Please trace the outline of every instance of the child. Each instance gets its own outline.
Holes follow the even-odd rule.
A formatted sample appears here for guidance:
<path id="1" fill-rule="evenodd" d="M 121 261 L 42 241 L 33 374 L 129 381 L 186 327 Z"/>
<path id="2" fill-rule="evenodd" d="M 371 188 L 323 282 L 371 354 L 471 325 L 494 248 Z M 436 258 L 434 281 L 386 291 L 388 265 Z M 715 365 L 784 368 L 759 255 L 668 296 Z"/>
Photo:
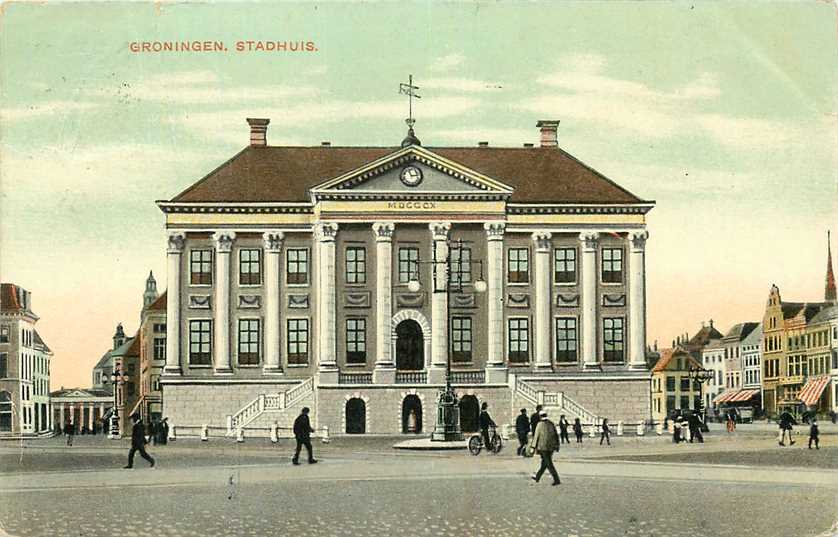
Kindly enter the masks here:
<path id="1" fill-rule="evenodd" d="M 810 432 L 808 448 L 812 450 L 812 442 L 814 441 L 816 449 L 819 450 L 819 433 L 817 421 L 816 419 L 812 419 L 810 425 Z"/>

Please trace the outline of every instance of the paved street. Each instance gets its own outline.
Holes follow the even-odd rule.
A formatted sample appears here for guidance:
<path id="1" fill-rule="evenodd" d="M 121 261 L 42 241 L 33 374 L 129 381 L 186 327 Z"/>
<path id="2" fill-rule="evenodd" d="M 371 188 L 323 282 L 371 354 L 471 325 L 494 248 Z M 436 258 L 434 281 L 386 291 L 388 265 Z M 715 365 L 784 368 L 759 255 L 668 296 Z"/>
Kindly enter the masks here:
<path id="1" fill-rule="evenodd" d="M 537 486 L 528 479 L 536 461 L 517 458 L 509 447 L 499 456 L 472 457 L 464 452 L 430 453 L 392 451 L 393 439 L 367 438 L 335 439 L 331 445 L 315 444 L 321 464 L 292 466 L 289 460 L 290 441 L 276 447 L 262 440 L 239 444 L 219 440 L 208 444 L 189 440 L 150 448 L 160 467 L 150 471 L 144 460 L 135 461 L 135 470 L 121 470 L 128 444 L 81 436 L 73 448 L 65 448 L 60 439 L 0 444 L 0 520 L 8 535 L 96 536 L 101 535 L 393 535 L 516 535 L 536 529 L 563 536 L 651 536 L 710 535 L 799 536 L 832 535 L 829 529 L 838 519 L 838 470 L 834 469 L 835 447 L 825 446 L 818 452 L 770 445 L 771 435 L 745 434 L 733 438 L 713 433 L 706 444 L 673 446 L 665 437 L 615 437 L 614 447 L 601 447 L 587 438 L 582 447 L 563 448 L 557 459 L 563 485 L 551 488 L 547 477 Z M 805 466 L 795 462 L 813 453 L 823 459 L 805 459 Z M 749 464 L 744 457 L 762 454 Z"/>

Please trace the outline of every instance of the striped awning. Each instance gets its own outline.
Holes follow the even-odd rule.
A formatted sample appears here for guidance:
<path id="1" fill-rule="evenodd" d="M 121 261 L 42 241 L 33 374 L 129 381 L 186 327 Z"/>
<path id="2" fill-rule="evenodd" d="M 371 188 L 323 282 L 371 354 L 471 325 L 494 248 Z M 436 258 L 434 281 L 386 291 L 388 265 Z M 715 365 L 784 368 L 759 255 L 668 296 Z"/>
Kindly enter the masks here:
<path id="1" fill-rule="evenodd" d="M 798 395 L 801 402 L 808 406 L 812 406 L 816 405 L 825 388 L 829 382 L 830 378 L 829 376 L 823 376 L 809 379 Z"/>
<path id="2" fill-rule="evenodd" d="M 727 402 L 743 402 L 748 401 L 760 393 L 760 389 L 742 389 L 736 394 L 734 396 L 727 400 Z"/>
<path id="3" fill-rule="evenodd" d="M 724 392 L 713 399 L 713 403 L 717 404 L 731 401 L 733 397 L 735 397 L 742 390 L 736 389 L 730 390 Z"/>

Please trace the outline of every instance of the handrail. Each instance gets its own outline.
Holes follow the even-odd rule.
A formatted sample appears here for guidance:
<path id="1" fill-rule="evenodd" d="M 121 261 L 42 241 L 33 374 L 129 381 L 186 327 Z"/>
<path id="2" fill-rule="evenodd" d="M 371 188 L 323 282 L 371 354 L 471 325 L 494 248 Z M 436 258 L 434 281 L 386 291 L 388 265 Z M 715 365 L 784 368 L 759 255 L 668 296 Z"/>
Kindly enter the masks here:
<path id="1" fill-rule="evenodd" d="M 312 378 L 308 378 L 290 390 L 286 391 L 286 403 L 285 401 L 286 408 L 293 405 L 301 399 L 313 391 L 313 387 Z"/>
<path id="2" fill-rule="evenodd" d="M 530 384 L 522 379 L 517 379 L 516 386 L 517 391 L 525 398 L 529 400 L 532 404 L 537 404 L 538 402 L 537 390 Z"/>

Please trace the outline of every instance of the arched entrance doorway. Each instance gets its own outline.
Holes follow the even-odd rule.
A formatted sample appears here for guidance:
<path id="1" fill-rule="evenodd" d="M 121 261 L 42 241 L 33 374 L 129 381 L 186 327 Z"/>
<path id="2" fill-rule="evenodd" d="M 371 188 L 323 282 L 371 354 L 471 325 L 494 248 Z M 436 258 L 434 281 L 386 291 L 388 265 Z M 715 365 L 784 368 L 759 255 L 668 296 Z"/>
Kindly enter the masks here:
<path id="1" fill-rule="evenodd" d="M 347 401 L 345 409 L 346 415 L 346 434 L 364 434 L 366 427 L 366 412 L 364 400 L 359 398 L 352 398 Z"/>
<path id="2" fill-rule="evenodd" d="M 459 403 L 460 415 L 460 420 L 461 430 L 464 432 L 477 432 L 479 429 L 479 403 L 477 397 L 473 395 L 466 395 L 461 398 Z"/>
<path id="3" fill-rule="evenodd" d="M 396 327 L 396 366 L 397 370 L 423 370 L 424 345 L 422 328 L 419 323 L 411 319 L 407 319 L 400 322 Z"/>
<path id="4" fill-rule="evenodd" d="M 416 395 L 412 394 L 405 397 L 402 404 L 402 433 L 418 434 L 422 432 L 422 406 L 420 398 Z"/>

